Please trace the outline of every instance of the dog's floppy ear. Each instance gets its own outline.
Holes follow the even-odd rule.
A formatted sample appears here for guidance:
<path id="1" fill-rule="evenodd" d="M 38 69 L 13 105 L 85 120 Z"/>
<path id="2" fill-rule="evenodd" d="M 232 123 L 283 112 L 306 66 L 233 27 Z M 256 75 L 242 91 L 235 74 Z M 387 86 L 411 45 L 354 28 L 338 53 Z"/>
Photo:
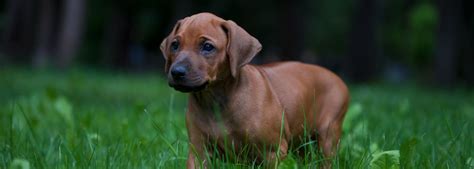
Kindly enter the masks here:
<path id="1" fill-rule="evenodd" d="M 162 41 L 160 45 L 160 49 L 165 60 L 166 61 L 165 66 L 165 71 L 167 74 L 171 63 L 171 61 L 169 61 L 167 52 L 168 52 L 169 47 L 168 46 L 169 43 L 168 42 L 171 37 L 171 36 L 175 34 L 179 28 L 181 24 L 182 20 L 179 20 L 175 25 L 171 33 Z"/>
<path id="2" fill-rule="evenodd" d="M 259 41 L 248 33 L 234 22 L 230 20 L 223 22 L 222 26 L 224 30 L 227 34 L 227 47 L 226 51 L 229 59 L 230 69 L 231 73 L 234 78 L 238 76 L 238 72 L 241 67 L 250 62 L 255 55 L 260 51 L 262 47 Z"/>

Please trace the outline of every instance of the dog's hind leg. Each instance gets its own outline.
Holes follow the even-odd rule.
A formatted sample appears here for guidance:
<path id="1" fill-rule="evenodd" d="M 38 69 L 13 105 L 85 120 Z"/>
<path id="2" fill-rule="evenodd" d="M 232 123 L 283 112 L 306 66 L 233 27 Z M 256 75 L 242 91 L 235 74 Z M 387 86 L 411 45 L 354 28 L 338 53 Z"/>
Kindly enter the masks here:
<path id="1" fill-rule="evenodd" d="M 324 102 L 321 106 L 318 113 L 320 113 L 316 122 L 316 126 L 318 137 L 318 141 L 319 149 L 321 149 L 325 159 L 324 168 L 330 168 L 331 161 L 333 157 L 337 154 L 338 145 L 340 140 L 342 124 L 345 113 L 347 109 L 347 100 L 342 99 L 334 95 L 328 95 Z"/>

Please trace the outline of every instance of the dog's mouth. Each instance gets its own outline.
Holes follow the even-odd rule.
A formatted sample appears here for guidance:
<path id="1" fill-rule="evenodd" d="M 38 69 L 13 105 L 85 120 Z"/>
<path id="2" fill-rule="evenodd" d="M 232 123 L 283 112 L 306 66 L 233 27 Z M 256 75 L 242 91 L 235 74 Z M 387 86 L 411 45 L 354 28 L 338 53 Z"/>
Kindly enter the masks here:
<path id="1" fill-rule="evenodd" d="M 202 90 L 205 89 L 208 84 L 208 81 L 205 82 L 199 85 L 194 85 L 188 86 L 190 85 L 175 84 L 169 83 L 169 86 L 174 88 L 176 90 L 185 93 L 193 92 L 197 92 Z"/>

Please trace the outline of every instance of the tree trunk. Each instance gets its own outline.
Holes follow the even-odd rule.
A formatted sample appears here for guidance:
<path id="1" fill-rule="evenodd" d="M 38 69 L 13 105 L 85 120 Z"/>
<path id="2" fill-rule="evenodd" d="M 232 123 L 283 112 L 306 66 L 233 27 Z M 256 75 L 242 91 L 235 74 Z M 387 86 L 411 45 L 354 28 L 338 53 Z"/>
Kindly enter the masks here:
<path id="1" fill-rule="evenodd" d="M 452 85 L 456 77 L 456 73 L 455 69 L 456 59 L 459 55 L 458 51 L 460 48 L 458 47 L 459 33 L 461 14 L 461 0 L 438 0 L 439 21 L 439 25 L 437 33 L 437 38 L 435 51 L 434 74 L 434 79 L 438 85 L 447 86 Z"/>
<path id="2" fill-rule="evenodd" d="M 114 4 L 112 8 L 111 12 L 109 16 L 104 36 L 104 62 L 107 64 L 112 64 L 113 67 L 120 68 L 126 68 L 130 66 L 128 57 L 130 49 L 131 39 L 132 23 L 132 19 L 131 12 L 127 10 L 126 5 L 122 4 Z"/>
<path id="3" fill-rule="evenodd" d="M 53 37 L 53 33 L 55 29 L 55 9 L 57 6 L 57 1 L 53 0 L 40 0 L 39 17 L 39 22 L 37 38 L 36 47 L 35 53 L 34 53 L 32 62 L 34 67 L 44 67 L 47 65 L 52 54 L 53 40 L 52 42 Z"/>
<path id="4" fill-rule="evenodd" d="M 375 36 L 376 26 L 376 0 L 358 0 L 355 7 L 355 12 L 352 21 L 353 26 L 350 32 L 349 37 L 348 57 L 346 60 L 345 66 L 346 76 L 352 80 L 356 82 L 360 82 L 365 81 L 372 79 L 374 74 L 376 70 L 376 58 L 377 49 Z"/>
<path id="5" fill-rule="evenodd" d="M 2 52 L 6 54 L 7 55 L 11 55 L 12 53 L 11 49 L 15 47 L 18 40 L 18 28 L 20 25 L 20 8 L 22 5 L 23 1 L 19 0 L 7 0 L 6 3 L 5 27 L 4 31 L 2 35 Z"/>
<path id="6" fill-rule="evenodd" d="M 283 60 L 300 60 L 304 50 L 305 50 L 305 37 L 304 39 L 305 31 L 305 26 L 306 15 L 305 10 L 302 9 L 305 7 L 305 1 L 280 0 L 277 5 L 279 18 L 281 19 L 281 23 L 278 25 L 279 33 L 278 47 L 280 51 L 278 55 Z"/>
<path id="7" fill-rule="evenodd" d="M 66 0 L 64 3 L 62 24 L 59 36 L 58 45 L 58 59 L 56 63 L 58 67 L 63 69 L 68 68 L 71 64 L 73 60 L 75 55 L 77 55 L 78 48 L 80 47 L 81 37 L 83 31 L 85 12 L 85 0 Z"/>
<path id="8" fill-rule="evenodd" d="M 173 18 L 172 20 L 176 21 L 192 14 L 194 13 L 188 13 L 192 11 L 193 11 L 193 1 L 189 0 L 175 0 L 173 14 Z M 171 28 L 173 28 L 174 24 L 175 23 L 171 23 Z"/>
<path id="9" fill-rule="evenodd" d="M 34 38 L 35 33 L 34 29 L 35 23 L 35 1 L 23 0 L 6 0 L 6 19 L 5 23 L 6 27 L 3 33 L 1 42 L 2 52 L 9 57 L 8 60 L 16 62 L 24 62 L 29 54 L 34 43 Z"/>
<path id="10" fill-rule="evenodd" d="M 463 0 L 463 10 L 462 35 L 463 40 L 461 41 L 462 43 L 462 48 L 463 46 L 461 61 L 460 60 L 461 66 L 461 70 L 463 78 L 465 79 L 468 84 L 473 85 L 474 83 L 474 66 L 472 65 L 474 62 L 474 31 L 473 33 L 474 27 L 474 8 L 473 10 L 474 2 L 471 0 Z"/>

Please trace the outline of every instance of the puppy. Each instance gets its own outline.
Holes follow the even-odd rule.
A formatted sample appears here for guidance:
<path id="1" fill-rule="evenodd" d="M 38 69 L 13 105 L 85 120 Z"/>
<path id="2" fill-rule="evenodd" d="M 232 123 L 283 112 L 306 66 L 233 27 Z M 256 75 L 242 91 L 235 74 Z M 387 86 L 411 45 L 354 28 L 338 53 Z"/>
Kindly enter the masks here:
<path id="1" fill-rule="evenodd" d="M 186 122 L 190 145 L 187 163 L 187 168 L 193 168 L 205 165 L 206 155 L 230 151 L 240 152 L 250 147 L 251 157 L 273 164 L 286 157 L 290 145 L 303 144 L 305 134 L 317 139 L 319 147 L 327 159 L 335 156 L 341 133 L 341 127 L 348 103 L 349 98 L 348 89 L 342 80 L 335 74 L 321 67 L 297 62 L 281 62 L 257 66 L 248 64 L 262 48 L 260 42 L 231 20 L 225 20 L 209 13 L 200 13 L 185 18 L 177 22 L 169 36 L 165 38 L 161 44 L 160 48 L 166 60 L 165 69 L 170 86 L 179 91 L 189 93 Z M 326 162 L 325 167 L 331 166 Z"/>

